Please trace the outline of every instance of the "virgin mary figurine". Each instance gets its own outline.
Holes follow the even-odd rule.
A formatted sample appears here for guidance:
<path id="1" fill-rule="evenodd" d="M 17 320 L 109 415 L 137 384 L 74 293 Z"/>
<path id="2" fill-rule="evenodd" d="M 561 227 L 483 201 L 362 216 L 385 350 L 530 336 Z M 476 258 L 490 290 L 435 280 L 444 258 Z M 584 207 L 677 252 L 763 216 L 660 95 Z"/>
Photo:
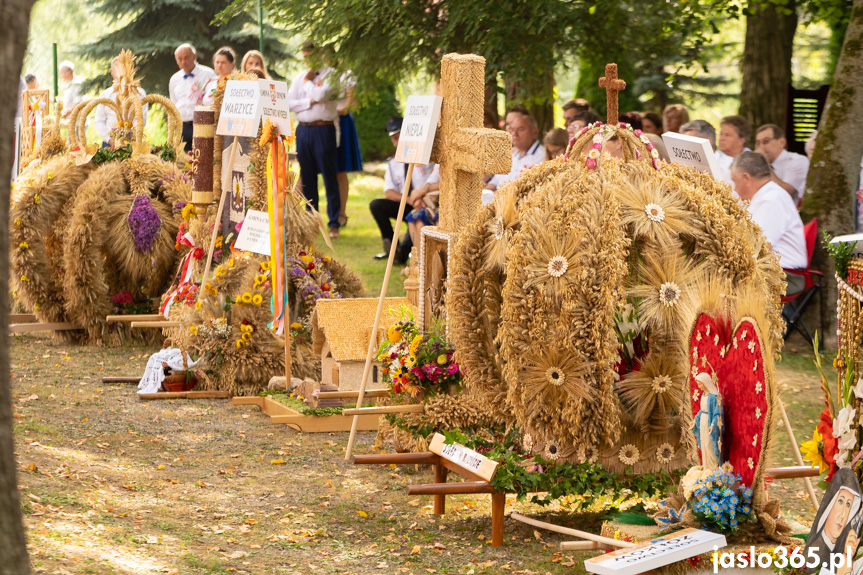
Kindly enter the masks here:
<path id="1" fill-rule="evenodd" d="M 717 469 L 721 462 L 723 416 L 722 407 L 722 400 L 715 381 L 711 375 L 704 371 L 695 376 L 695 380 L 701 392 L 700 397 L 699 411 L 694 415 L 693 429 L 702 459 L 702 469 L 707 470 Z"/>

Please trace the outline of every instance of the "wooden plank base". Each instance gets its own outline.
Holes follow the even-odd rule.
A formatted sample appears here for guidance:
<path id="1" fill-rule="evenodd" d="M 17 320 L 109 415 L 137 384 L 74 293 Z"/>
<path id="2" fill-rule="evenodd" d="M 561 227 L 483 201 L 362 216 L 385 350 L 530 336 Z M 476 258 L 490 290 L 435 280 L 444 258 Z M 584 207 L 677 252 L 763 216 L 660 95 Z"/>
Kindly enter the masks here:
<path id="1" fill-rule="evenodd" d="M 9 314 L 9 323 L 12 324 L 17 323 L 36 322 L 37 320 L 35 314 Z"/>
<path id="2" fill-rule="evenodd" d="M 10 333 L 14 334 L 19 333 L 29 333 L 51 331 L 63 331 L 84 329 L 82 327 L 71 323 L 61 322 L 54 323 L 25 323 L 11 324 L 9 325 Z"/>
<path id="3" fill-rule="evenodd" d="M 140 376 L 107 376 L 102 378 L 102 383 L 123 383 L 136 384 L 140 383 Z"/>
<path id="4" fill-rule="evenodd" d="M 198 391 L 193 390 L 182 392 L 161 392 L 146 394 L 138 394 L 138 398 L 141 400 L 179 399 L 229 399 L 233 395 L 228 391 L 208 391 L 204 390 Z"/>
<path id="5" fill-rule="evenodd" d="M 231 406 L 251 405 L 259 407 L 264 414 L 270 417 L 270 424 L 285 424 L 299 431 L 312 433 L 323 432 L 350 431 L 352 420 L 341 415 L 319 416 L 303 415 L 291 408 L 266 396 L 248 396 L 244 397 L 234 397 Z M 378 415 L 361 415 L 359 421 L 359 430 L 366 431 L 376 431 L 378 427 Z"/>

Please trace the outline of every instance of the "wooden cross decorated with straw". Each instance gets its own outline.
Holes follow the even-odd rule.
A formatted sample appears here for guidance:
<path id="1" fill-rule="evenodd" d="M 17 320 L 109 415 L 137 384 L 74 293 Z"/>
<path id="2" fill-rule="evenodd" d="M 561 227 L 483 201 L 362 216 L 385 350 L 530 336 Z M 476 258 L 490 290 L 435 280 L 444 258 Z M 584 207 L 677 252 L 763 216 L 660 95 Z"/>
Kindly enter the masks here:
<path id="1" fill-rule="evenodd" d="M 599 79 L 599 86 L 606 89 L 607 97 L 607 125 L 615 126 L 619 123 L 618 97 L 618 93 L 626 88 L 626 82 L 617 78 L 617 64 L 613 63 L 608 63 L 605 69 L 605 76 Z"/>

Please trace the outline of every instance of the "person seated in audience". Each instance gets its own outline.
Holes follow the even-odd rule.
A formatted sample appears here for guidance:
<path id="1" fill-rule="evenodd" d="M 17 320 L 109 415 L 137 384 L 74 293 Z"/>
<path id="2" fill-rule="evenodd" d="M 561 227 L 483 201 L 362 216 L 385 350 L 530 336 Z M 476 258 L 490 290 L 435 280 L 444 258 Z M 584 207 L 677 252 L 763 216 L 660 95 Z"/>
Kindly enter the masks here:
<path id="1" fill-rule="evenodd" d="M 662 117 L 658 114 L 654 112 L 647 112 L 642 117 L 642 129 L 645 134 L 654 134 L 658 136 L 661 136 L 663 129 Z"/>
<path id="2" fill-rule="evenodd" d="M 774 181 L 791 195 L 797 205 L 799 205 L 805 192 L 805 185 L 809 167 L 809 160 L 806 156 L 786 150 L 787 141 L 783 130 L 775 124 L 767 124 L 759 127 L 756 132 L 755 151 L 763 155 L 770 165 Z"/>
<path id="3" fill-rule="evenodd" d="M 543 139 L 543 146 L 545 150 L 545 160 L 548 161 L 564 154 L 565 153 L 570 139 L 567 130 L 560 128 L 554 128 L 547 133 Z"/>
<path id="4" fill-rule="evenodd" d="M 600 118 L 594 113 L 590 111 L 583 111 L 585 112 L 580 112 L 575 115 L 567 126 L 567 131 L 570 138 L 575 137 L 576 133 L 587 125 L 600 121 Z"/>
<path id="5" fill-rule="evenodd" d="M 383 251 L 373 256 L 376 259 L 387 259 L 394 239 L 394 230 L 390 220 L 397 218 L 409 164 L 394 161 L 396 157 L 392 156 L 387 161 L 384 180 L 384 197 L 372 200 L 369 206 L 371 213 L 379 228 L 382 237 Z M 414 169 L 408 197 L 406 201 L 412 210 L 404 212 L 406 222 L 413 211 L 422 210 L 430 204 L 427 194 L 438 189 L 440 178 L 438 165 L 433 163 L 423 165 L 417 164 Z M 412 247 L 411 234 L 407 233 L 397 247 L 394 263 L 401 265 L 407 262 Z M 401 117 L 389 118 L 386 128 L 393 145 L 397 150 L 403 121 Z M 425 223 L 431 223 L 432 215 L 427 216 L 425 220 L 418 214 L 410 221 L 421 220 Z"/>
<path id="6" fill-rule="evenodd" d="M 753 152 L 743 152 L 736 156 L 731 166 L 731 176 L 734 182 L 737 195 L 742 199 L 753 220 L 762 230 L 773 251 L 780 259 L 780 264 L 783 268 L 794 269 L 805 269 L 808 265 L 808 254 L 803 229 L 803 224 L 796 206 L 790 195 L 774 181 L 770 167 L 763 155 Z M 787 293 L 795 293 L 803 289 L 803 277 L 789 274 Z"/>
<path id="7" fill-rule="evenodd" d="M 716 159 L 719 166 L 722 180 L 732 186 L 734 192 L 734 185 L 730 173 L 730 168 L 734 158 L 744 151 L 751 151 L 745 146 L 751 134 L 751 127 L 748 120 L 738 115 L 733 115 L 722 118 L 721 122 L 716 154 Z"/>
<path id="8" fill-rule="evenodd" d="M 662 123 L 663 127 L 666 132 L 680 132 L 680 127 L 684 124 L 689 121 L 689 113 L 687 108 L 679 103 L 667 106 L 663 111 L 662 118 Z"/>
<path id="9" fill-rule="evenodd" d="M 515 104 L 508 109 L 505 116 L 504 127 L 505 131 L 510 132 L 510 127 L 514 119 L 521 116 L 529 116 L 530 114 L 529 110 L 525 106 L 521 104 Z"/>
<path id="10" fill-rule="evenodd" d="M 628 112 L 621 114 L 619 114 L 618 119 L 619 122 L 631 125 L 633 129 L 637 129 L 642 130 L 643 128 L 642 118 L 640 114 L 636 112 Z"/>
<path id="11" fill-rule="evenodd" d="M 512 135 L 513 139 L 512 168 L 508 174 L 497 174 L 486 184 L 485 189 L 495 191 L 501 186 L 517 178 L 522 171 L 545 160 L 545 149 L 538 140 L 539 129 L 536 120 L 531 116 L 520 115 L 512 121 L 509 131 Z M 484 204 L 486 199 L 490 202 L 493 195 L 483 194 Z"/>
<path id="12" fill-rule="evenodd" d="M 708 139 L 712 148 L 715 150 L 716 133 L 714 127 L 708 122 L 704 120 L 692 120 L 680 126 L 679 132 L 685 135 Z"/>
<path id="13" fill-rule="evenodd" d="M 578 98 L 569 101 L 563 105 L 563 112 L 564 128 L 568 128 L 576 115 L 582 112 L 586 112 L 590 111 L 590 104 L 586 99 Z"/>

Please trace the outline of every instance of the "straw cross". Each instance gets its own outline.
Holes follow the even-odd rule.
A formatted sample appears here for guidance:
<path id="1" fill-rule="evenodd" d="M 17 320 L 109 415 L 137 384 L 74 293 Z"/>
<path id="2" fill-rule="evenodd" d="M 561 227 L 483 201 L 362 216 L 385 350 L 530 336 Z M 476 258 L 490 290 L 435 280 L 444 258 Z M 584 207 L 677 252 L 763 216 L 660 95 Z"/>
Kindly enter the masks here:
<path id="1" fill-rule="evenodd" d="M 511 168 L 511 142 L 509 134 L 503 131 L 483 128 L 483 112 L 485 59 L 477 55 L 447 54 L 442 61 L 441 84 L 441 94 L 443 98 L 440 121 L 441 125 L 436 134 L 431 162 L 440 163 L 440 194 L 439 198 L 440 214 L 438 226 L 442 231 L 457 232 L 471 221 L 481 205 L 482 178 L 484 174 L 507 173 Z"/>
<path id="2" fill-rule="evenodd" d="M 599 78 L 599 86 L 606 89 L 607 95 L 607 123 L 610 125 L 617 125 L 619 121 L 618 114 L 618 93 L 626 88 L 626 81 L 618 79 L 617 74 L 617 65 L 614 63 L 608 63 L 605 69 L 605 77 Z"/>

